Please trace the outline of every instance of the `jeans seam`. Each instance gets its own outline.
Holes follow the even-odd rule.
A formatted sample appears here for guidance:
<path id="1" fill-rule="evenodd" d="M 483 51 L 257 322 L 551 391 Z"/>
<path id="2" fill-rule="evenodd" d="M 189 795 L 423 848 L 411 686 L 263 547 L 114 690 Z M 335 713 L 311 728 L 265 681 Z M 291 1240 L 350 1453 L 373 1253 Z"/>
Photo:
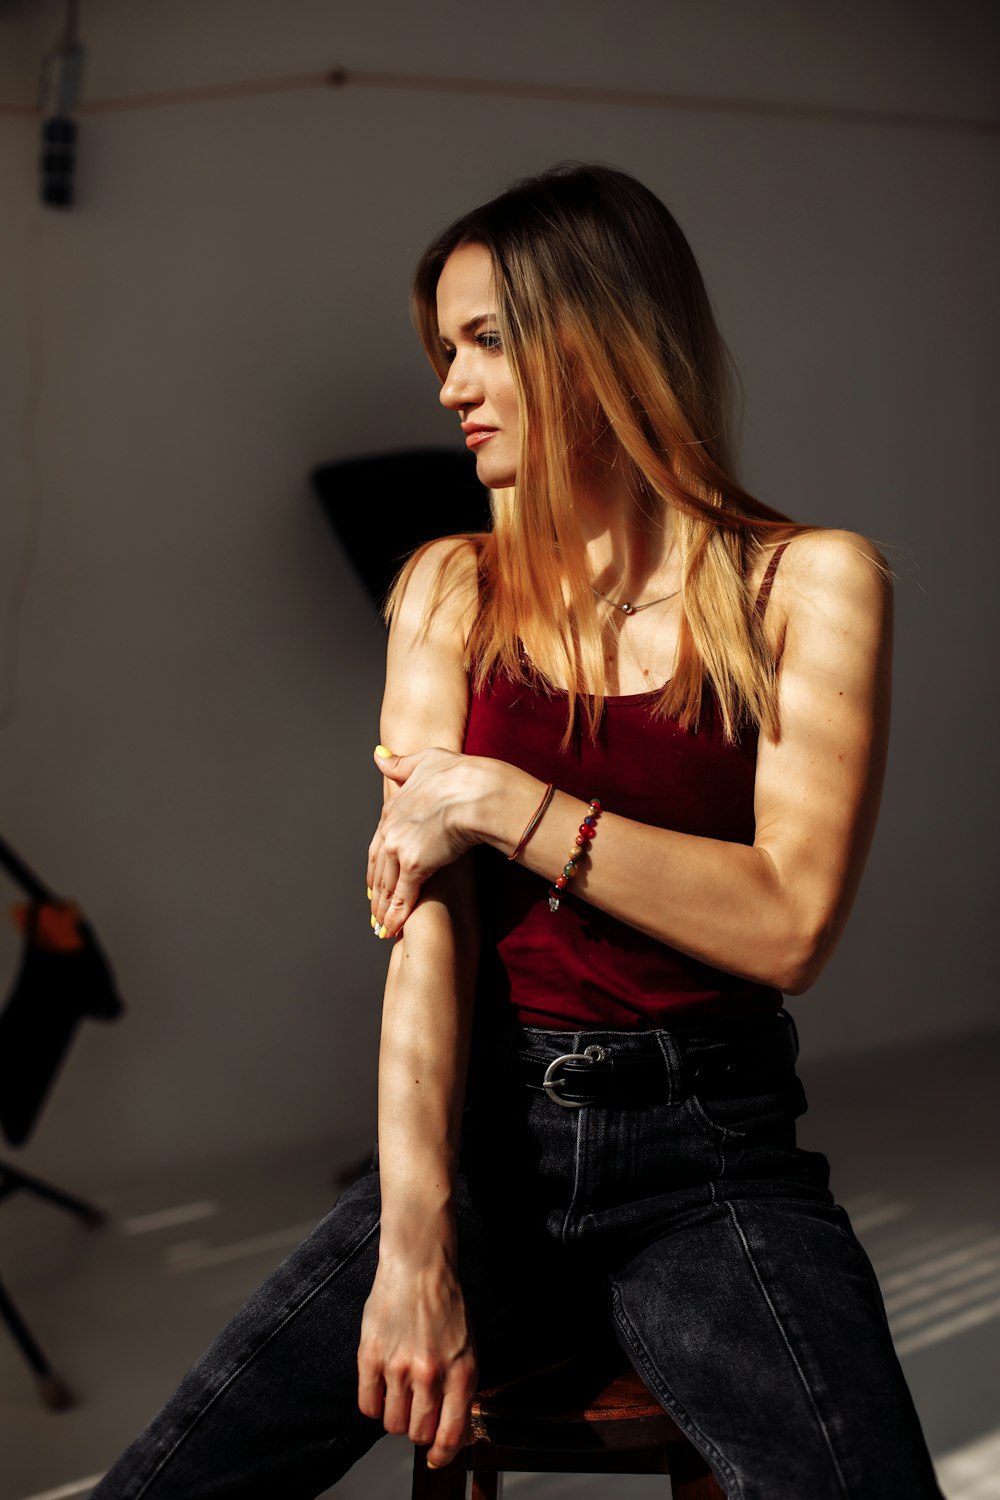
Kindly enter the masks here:
<path id="1" fill-rule="evenodd" d="M 270 1332 L 230 1374 L 200 1408 L 158 1463 L 145 1482 L 136 1493 L 135 1500 L 142 1500 L 165 1467 L 188 1439 L 199 1423 L 230 1386 L 254 1361 L 267 1346 L 356 1256 L 379 1229 L 380 1217 L 357 1243 L 304 1299 L 288 1312 Z"/>
<path id="2" fill-rule="evenodd" d="M 832 1438 L 800 1361 L 796 1354 L 787 1331 L 772 1300 L 738 1217 L 735 1203 L 730 1199 L 726 1205 L 749 1266 L 787 1351 L 821 1432 L 828 1451 L 842 1492 L 845 1496 L 849 1495 L 849 1490 L 835 1450 Z"/>
<path id="3" fill-rule="evenodd" d="M 585 1109 L 576 1109 L 576 1138 L 574 1148 L 574 1168 L 573 1183 L 569 1202 L 564 1215 L 559 1239 L 564 1246 L 568 1243 L 570 1221 L 576 1207 L 580 1180 L 580 1163 L 584 1141 L 583 1130 Z M 579 1034 L 574 1034 L 573 1045 L 575 1051 L 580 1044 Z"/>
<path id="4" fill-rule="evenodd" d="M 738 1500 L 742 1489 L 737 1475 L 711 1439 L 702 1431 L 664 1380 L 652 1360 L 639 1332 L 629 1318 L 622 1303 L 619 1288 L 615 1285 L 612 1296 L 614 1316 L 633 1353 L 642 1366 L 643 1378 L 667 1412 L 706 1458 L 710 1457 L 712 1462 L 724 1477 L 730 1500 Z"/>

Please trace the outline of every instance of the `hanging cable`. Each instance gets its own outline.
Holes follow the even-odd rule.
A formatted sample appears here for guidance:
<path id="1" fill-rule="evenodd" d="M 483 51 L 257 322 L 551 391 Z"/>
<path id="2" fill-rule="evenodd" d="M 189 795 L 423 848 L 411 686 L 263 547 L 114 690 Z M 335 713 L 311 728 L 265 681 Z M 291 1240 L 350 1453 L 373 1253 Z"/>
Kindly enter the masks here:
<path id="1" fill-rule="evenodd" d="M 6 578 L 7 597 L 0 599 L 0 677 L 0 730 L 10 728 L 17 720 L 20 661 L 24 608 L 37 557 L 42 523 L 43 496 L 38 427 L 44 380 L 44 341 L 42 323 L 42 289 L 44 250 L 44 210 L 37 203 L 31 207 L 25 249 L 25 293 L 23 305 L 26 350 L 24 395 L 19 430 L 19 444 L 24 482 L 24 501 L 19 525 L 9 556 L 16 557 Z M 7 524 L 17 526 L 11 511 Z"/>
<path id="2" fill-rule="evenodd" d="M 250 98 L 275 94 L 346 88 L 530 100 L 593 107 L 636 108 L 834 124 L 938 131 L 978 135 L 1000 135 L 1000 120 L 990 117 L 807 102 L 666 93 L 653 90 L 534 82 L 520 80 L 356 70 L 337 66 L 323 70 L 164 90 L 139 94 L 86 100 L 76 111 L 81 117 Z M 0 115 L 34 114 L 32 106 L 0 103 Z"/>

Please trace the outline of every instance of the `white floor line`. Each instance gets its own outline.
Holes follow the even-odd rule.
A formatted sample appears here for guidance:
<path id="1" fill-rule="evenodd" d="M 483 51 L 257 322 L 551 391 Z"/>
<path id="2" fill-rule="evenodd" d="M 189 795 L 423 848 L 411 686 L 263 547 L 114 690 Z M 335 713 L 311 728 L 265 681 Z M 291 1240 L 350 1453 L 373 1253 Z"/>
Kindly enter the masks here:
<path id="1" fill-rule="evenodd" d="M 896 1334 L 938 1322 L 944 1314 L 960 1313 L 964 1309 L 983 1303 L 984 1299 L 995 1299 L 996 1294 L 1000 1292 L 1000 1276 L 994 1276 L 983 1281 L 938 1296 L 932 1301 L 903 1313 L 889 1317 L 892 1327 Z"/>
<path id="2" fill-rule="evenodd" d="M 221 1206 L 217 1201 L 203 1200 L 133 1217 L 122 1222 L 120 1227 L 126 1235 L 135 1235 L 151 1232 L 206 1218 L 218 1214 Z"/>
<path id="3" fill-rule="evenodd" d="M 954 1250 L 970 1243 L 980 1243 L 984 1236 L 994 1233 L 994 1225 L 988 1229 L 978 1225 L 968 1225 L 928 1237 L 924 1232 L 914 1241 L 884 1252 L 879 1257 L 880 1279 L 896 1273 L 914 1262 Z"/>
<path id="4" fill-rule="evenodd" d="M 1000 1270 L 1000 1255 L 988 1255 L 916 1285 L 888 1294 L 885 1298 L 886 1311 L 892 1316 L 903 1308 L 928 1301 L 943 1292 L 959 1286 L 968 1286 Z"/>
<path id="5" fill-rule="evenodd" d="M 851 1215 L 852 1223 L 856 1233 L 860 1235 L 875 1228 L 898 1220 L 911 1211 L 909 1205 L 904 1203 L 887 1203 L 880 1206 L 861 1211 Z"/>
<path id="6" fill-rule="evenodd" d="M 940 1484 L 949 1500 L 993 1500 L 1000 1495 L 1000 1429 L 996 1429 L 984 1436 L 943 1455 L 934 1462 Z"/>
<path id="7" fill-rule="evenodd" d="M 1000 1251 L 1000 1236 L 994 1235 L 965 1245 L 946 1254 L 932 1257 L 905 1270 L 883 1275 L 879 1278 L 884 1296 L 891 1293 L 919 1282 L 933 1278 L 974 1261 L 979 1257 Z"/>
<path id="8" fill-rule="evenodd" d="M 62 1486 L 21 1498 L 23 1500 L 68 1500 L 72 1497 L 86 1494 L 95 1487 L 104 1474 L 95 1474 L 84 1479 L 72 1482 Z"/>
<path id="9" fill-rule="evenodd" d="M 222 1265 L 246 1257 L 296 1245 L 314 1229 L 316 1222 L 312 1220 L 304 1224 L 290 1227 L 229 1244 L 177 1255 L 178 1246 L 167 1251 L 166 1268 L 169 1274 L 177 1274 Z"/>
<path id="10" fill-rule="evenodd" d="M 876 1189 L 862 1192 L 854 1196 L 850 1196 L 841 1200 L 842 1205 L 853 1219 L 854 1215 L 885 1202 L 885 1190 Z"/>
<path id="11" fill-rule="evenodd" d="M 993 1301 L 967 1310 L 941 1322 L 932 1325 L 907 1337 L 895 1341 L 896 1351 L 900 1358 L 987 1322 L 1000 1317 L 1000 1297 Z"/>
<path id="12" fill-rule="evenodd" d="M 206 1252 L 210 1247 L 207 1241 L 202 1238 L 173 1243 L 165 1249 L 164 1254 L 165 1261 L 168 1267 L 172 1268 L 190 1260 Z"/>

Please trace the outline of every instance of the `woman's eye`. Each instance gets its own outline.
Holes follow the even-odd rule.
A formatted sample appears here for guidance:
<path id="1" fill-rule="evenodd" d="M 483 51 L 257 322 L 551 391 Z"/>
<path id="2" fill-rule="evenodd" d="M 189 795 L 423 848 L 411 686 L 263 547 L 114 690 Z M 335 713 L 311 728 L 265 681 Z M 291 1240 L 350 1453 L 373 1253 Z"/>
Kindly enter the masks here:
<path id="1" fill-rule="evenodd" d="M 493 332 L 491 333 L 482 333 L 478 335 L 476 341 L 482 348 L 490 350 L 499 350 L 501 347 L 501 341 L 498 333 Z"/>

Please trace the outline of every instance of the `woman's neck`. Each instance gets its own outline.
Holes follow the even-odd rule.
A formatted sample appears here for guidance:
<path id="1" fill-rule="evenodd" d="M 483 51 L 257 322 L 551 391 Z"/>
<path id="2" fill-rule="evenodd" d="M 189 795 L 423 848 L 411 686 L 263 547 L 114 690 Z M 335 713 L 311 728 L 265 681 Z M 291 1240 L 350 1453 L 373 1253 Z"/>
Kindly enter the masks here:
<path id="1" fill-rule="evenodd" d="M 580 477 L 574 488 L 574 514 L 585 546 L 594 586 L 606 592 L 637 599 L 654 588 L 679 586 L 680 560 L 676 554 L 672 511 L 666 506 L 636 495 L 628 483 L 622 465 L 605 466 Z"/>

